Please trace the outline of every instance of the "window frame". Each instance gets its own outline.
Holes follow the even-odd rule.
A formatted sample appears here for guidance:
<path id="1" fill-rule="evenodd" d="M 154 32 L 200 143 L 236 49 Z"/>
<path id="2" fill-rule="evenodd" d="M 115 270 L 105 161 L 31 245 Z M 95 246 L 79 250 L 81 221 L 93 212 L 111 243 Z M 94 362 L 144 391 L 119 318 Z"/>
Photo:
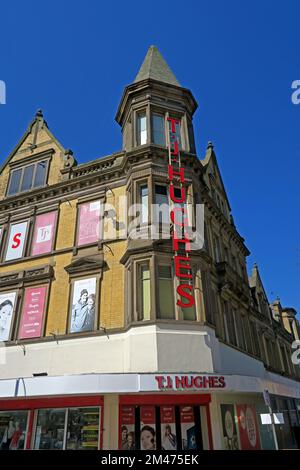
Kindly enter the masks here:
<path id="1" fill-rule="evenodd" d="M 15 302 L 13 308 L 12 317 L 10 325 L 9 338 L 6 340 L 0 340 L 2 343 L 2 341 L 6 343 L 7 342 L 12 341 L 15 339 L 16 333 L 16 324 L 18 320 L 20 307 L 19 297 L 20 289 L 15 289 L 7 290 L 7 288 L 2 289 L 4 290 L 0 290 L 0 295 L 2 295 L 14 293 L 16 294 L 15 298 Z"/>
<path id="2" fill-rule="evenodd" d="M 70 276 L 69 283 L 69 289 L 68 310 L 67 317 L 66 334 L 70 336 L 84 336 L 99 331 L 101 322 L 100 314 L 101 300 L 100 296 L 101 294 L 101 273 L 91 272 L 87 274 L 79 274 L 75 276 Z M 72 302 L 74 295 L 74 286 L 75 282 L 82 280 L 89 279 L 93 279 L 94 277 L 96 279 L 95 296 L 95 312 L 93 329 L 84 331 L 77 331 L 71 332 L 72 312 Z"/>
<path id="3" fill-rule="evenodd" d="M 2 261 L 2 262 L 7 263 L 15 263 L 24 258 L 27 252 L 30 235 L 30 222 L 31 220 L 28 216 L 27 218 L 16 221 L 12 221 L 8 226 L 7 233 L 4 250 L 2 256 L 3 256 Z M 26 232 L 25 234 L 24 243 L 21 256 L 17 258 L 7 260 L 6 258 L 7 254 L 8 246 L 10 238 L 12 227 L 19 224 L 25 223 L 26 222 L 27 223 Z M 2 235 L 3 237 L 3 232 Z"/>
<path id="4" fill-rule="evenodd" d="M 94 246 L 100 243 L 104 240 L 104 203 L 103 198 L 96 198 L 98 199 L 86 200 L 78 201 L 77 204 L 76 220 L 75 227 L 75 237 L 74 246 L 77 250 L 78 249 L 86 248 L 90 246 Z M 78 243 L 79 236 L 80 222 L 80 207 L 86 204 L 96 203 L 97 202 L 101 203 L 100 204 L 99 227 L 99 236 L 98 240 L 91 243 L 81 244 Z"/>
<path id="5" fill-rule="evenodd" d="M 18 341 L 34 341 L 45 337 L 46 328 L 48 317 L 48 311 L 50 299 L 51 282 L 44 282 L 36 283 L 31 283 L 23 287 L 20 291 L 20 299 L 18 313 L 16 317 L 16 320 L 14 334 L 14 339 Z M 23 310 L 25 303 L 25 293 L 26 289 L 38 288 L 41 287 L 46 287 L 45 301 L 41 327 L 41 335 L 33 337 L 25 338 L 19 338 L 21 322 L 23 314 Z"/>
<path id="6" fill-rule="evenodd" d="M 135 142 L 137 147 L 145 145 L 149 144 L 148 143 L 148 138 L 149 126 L 147 113 L 147 109 L 145 108 L 143 109 L 137 109 L 135 112 Z M 146 127 L 145 131 L 142 131 L 146 133 L 146 142 L 142 143 L 141 134 L 142 133 L 140 124 L 140 120 L 141 118 L 145 118 Z"/>
<path id="7" fill-rule="evenodd" d="M 9 178 L 8 185 L 7 183 L 6 197 L 10 197 L 25 193 L 32 190 L 42 188 L 46 186 L 48 178 L 49 170 L 50 165 L 49 164 L 50 159 L 46 157 L 45 158 L 37 161 L 32 162 L 11 168 Z M 38 165 L 44 161 L 46 165 L 44 183 L 38 187 L 33 186 L 35 179 Z M 31 166 L 34 166 L 34 169 L 32 177 L 30 189 L 20 191 L 22 187 L 24 177 L 25 169 Z M 21 169 L 21 174 L 17 191 L 11 194 L 9 193 L 13 173 Z"/>
<path id="8" fill-rule="evenodd" d="M 68 424 L 69 410 L 73 409 L 84 408 L 86 409 L 91 408 L 99 408 L 99 417 L 98 440 L 98 450 L 101 450 L 103 445 L 103 431 L 104 405 L 101 399 L 101 402 L 94 405 L 90 404 L 86 405 L 78 403 L 78 405 L 73 404 L 62 406 L 55 406 L 49 407 L 50 403 L 43 406 L 37 407 L 32 410 L 33 414 L 33 418 L 32 431 L 29 446 L 28 448 L 25 444 L 25 449 L 38 450 L 43 450 L 41 449 L 36 449 L 35 446 L 36 433 L 37 429 L 38 415 L 39 411 L 50 410 L 65 410 L 64 424 L 63 447 L 61 450 L 67 450 L 67 444 Z M 80 399 L 80 396 L 75 398 Z"/>

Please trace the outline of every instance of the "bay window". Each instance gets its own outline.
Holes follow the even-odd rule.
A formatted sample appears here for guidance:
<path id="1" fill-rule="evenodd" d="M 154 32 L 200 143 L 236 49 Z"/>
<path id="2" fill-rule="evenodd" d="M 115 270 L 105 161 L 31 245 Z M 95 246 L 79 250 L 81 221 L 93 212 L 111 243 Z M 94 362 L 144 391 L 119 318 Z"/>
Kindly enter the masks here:
<path id="1" fill-rule="evenodd" d="M 143 145 L 147 143 L 147 120 L 146 113 L 139 113 L 137 116 L 137 145 Z"/>
<path id="2" fill-rule="evenodd" d="M 152 141 L 153 143 L 159 145 L 164 146 L 166 145 L 165 132 L 165 119 L 163 115 L 155 114 L 153 112 L 151 121 L 152 127 Z"/>
<path id="3" fill-rule="evenodd" d="M 138 288 L 140 298 L 139 299 L 139 305 L 138 320 L 150 320 L 151 304 L 151 290 L 150 271 L 149 260 L 148 262 L 144 262 L 138 265 L 139 290 Z"/>
<path id="4" fill-rule="evenodd" d="M 175 319 L 174 298 L 174 284 L 171 265 L 159 265 L 158 268 L 158 318 L 163 319 Z"/>

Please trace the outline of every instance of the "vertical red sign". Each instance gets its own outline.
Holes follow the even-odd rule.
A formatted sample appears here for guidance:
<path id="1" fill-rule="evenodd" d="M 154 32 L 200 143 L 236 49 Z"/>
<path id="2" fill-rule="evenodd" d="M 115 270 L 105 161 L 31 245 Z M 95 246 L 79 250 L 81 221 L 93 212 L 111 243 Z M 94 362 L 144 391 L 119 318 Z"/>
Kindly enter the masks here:
<path id="1" fill-rule="evenodd" d="M 19 339 L 24 339 L 29 338 L 40 337 L 42 332 L 42 327 L 45 308 L 45 303 L 47 288 L 47 286 L 40 286 L 33 288 L 26 288 L 25 290 L 24 303 L 22 311 L 21 321 L 19 331 Z"/>
<path id="2" fill-rule="evenodd" d="M 241 446 L 242 450 L 260 450 L 260 441 L 258 425 L 256 415 L 256 411 L 255 406 L 249 405 L 236 405 L 237 411 L 238 421 L 238 425 L 240 437 Z"/>
<path id="3" fill-rule="evenodd" d="M 188 308 L 194 306 L 195 302 L 192 279 L 191 267 L 189 253 L 191 251 L 190 240 L 187 230 L 187 212 L 186 208 L 187 196 L 185 174 L 185 168 L 181 165 L 180 144 L 180 121 L 173 118 L 167 118 L 167 123 L 169 131 L 168 135 L 169 161 L 168 169 L 169 187 L 170 198 L 172 202 L 173 209 L 171 211 L 170 216 L 173 228 L 173 249 L 175 253 L 174 260 L 175 274 L 179 282 L 177 289 L 177 293 L 180 297 L 177 301 L 177 305 L 182 308 Z M 179 255 L 180 250 L 183 254 Z M 180 214 L 178 217 L 178 211 Z"/>

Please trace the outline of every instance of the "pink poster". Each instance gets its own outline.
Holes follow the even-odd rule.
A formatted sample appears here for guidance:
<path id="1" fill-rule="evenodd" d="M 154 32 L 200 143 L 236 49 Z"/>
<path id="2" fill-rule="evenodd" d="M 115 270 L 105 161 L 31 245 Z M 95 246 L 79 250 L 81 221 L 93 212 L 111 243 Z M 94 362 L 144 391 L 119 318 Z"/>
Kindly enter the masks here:
<path id="1" fill-rule="evenodd" d="M 47 289 L 46 285 L 33 288 L 25 288 L 25 295 L 23 307 L 19 332 L 19 339 L 24 339 L 29 338 L 40 337 L 42 332 L 42 328 L 44 312 L 45 308 L 45 302 Z"/>
<path id="2" fill-rule="evenodd" d="M 81 204 L 79 210 L 79 218 L 78 231 L 77 242 L 78 246 L 84 245 L 97 242 L 100 238 L 100 201 L 93 201 L 85 204 Z"/>
<path id="3" fill-rule="evenodd" d="M 54 238 L 57 216 L 57 211 L 39 215 L 36 218 L 33 238 L 32 249 L 32 255 L 38 255 L 50 252 L 52 250 Z"/>

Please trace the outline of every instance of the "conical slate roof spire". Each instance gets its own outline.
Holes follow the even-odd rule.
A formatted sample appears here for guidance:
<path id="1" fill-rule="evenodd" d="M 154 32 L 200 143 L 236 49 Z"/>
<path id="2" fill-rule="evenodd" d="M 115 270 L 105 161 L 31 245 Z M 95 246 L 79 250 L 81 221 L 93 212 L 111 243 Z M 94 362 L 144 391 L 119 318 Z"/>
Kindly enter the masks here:
<path id="1" fill-rule="evenodd" d="M 158 50 L 156 46 L 150 46 L 147 53 L 143 63 L 134 81 L 134 83 L 147 79 L 152 79 L 178 86 L 180 85 L 173 73 L 162 56 Z"/>

